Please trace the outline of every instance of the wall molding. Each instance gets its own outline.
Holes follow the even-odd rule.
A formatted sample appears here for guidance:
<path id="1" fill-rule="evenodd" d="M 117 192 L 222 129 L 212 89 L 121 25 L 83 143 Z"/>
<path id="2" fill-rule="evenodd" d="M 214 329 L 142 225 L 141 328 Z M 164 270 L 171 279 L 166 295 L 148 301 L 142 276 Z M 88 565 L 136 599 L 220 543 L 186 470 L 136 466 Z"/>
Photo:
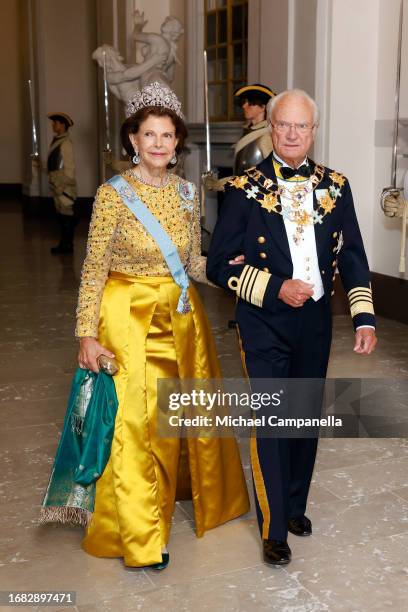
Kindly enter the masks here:
<path id="1" fill-rule="evenodd" d="M 248 73 L 247 77 L 248 83 L 260 82 L 261 50 L 262 45 L 261 30 L 261 0 L 249 0 L 248 5 L 248 55 L 247 60 L 248 64 Z"/>
<path id="2" fill-rule="evenodd" d="M 21 197 L 22 193 L 23 185 L 22 183 L 0 183 L 0 199 L 3 200 L 9 197 L 15 198 L 17 197 Z"/>
<path id="3" fill-rule="evenodd" d="M 330 101 L 331 61 L 332 17 L 332 0 L 318 0 L 317 8 L 316 31 L 316 51 L 315 74 L 315 99 L 320 109 L 321 115 L 320 127 L 317 131 L 314 147 L 315 156 L 317 160 L 323 163 L 328 163 L 329 149 Z"/>
<path id="4" fill-rule="evenodd" d="M 22 198 L 19 198 L 17 204 L 21 204 L 24 215 L 31 217 L 55 217 L 55 208 L 53 198 L 44 196 L 34 197 L 23 196 Z M 90 197 L 77 197 L 75 208 L 79 218 L 83 218 L 90 219 L 92 213 L 94 198 Z"/>
<path id="5" fill-rule="evenodd" d="M 288 32 L 287 65 L 287 82 L 286 89 L 293 89 L 295 85 L 294 80 L 295 47 L 296 9 L 295 0 L 288 0 Z"/>
<path id="6" fill-rule="evenodd" d="M 403 323 L 408 325 L 408 280 L 402 278 L 394 277 L 378 273 L 372 273 L 372 284 L 374 304 L 375 310 L 377 315 Z"/>
<path id="7" fill-rule="evenodd" d="M 408 280 L 401 278 L 380 274 L 381 273 L 371 272 L 371 283 L 373 294 L 374 307 L 376 315 L 382 317 L 400 322 L 408 325 Z M 349 315 L 349 309 L 348 300 L 342 285 L 339 275 L 336 275 L 336 279 L 334 283 L 335 294 L 332 300 L 332 311 L 333 315 Z"/>
<path id="8" fill-rule="evenodd" d="M 204 39 L 204 2 L 201 0 L 190 0 L 187 2 L 185 34 L 188 52 L 186 60 L 187 87 L 185 92 L 187 101 L 186 106 L 187 111 L 186 114 L 188 122 L 200 122 L 204 121 L 204 68 L 203 61 Z"/>

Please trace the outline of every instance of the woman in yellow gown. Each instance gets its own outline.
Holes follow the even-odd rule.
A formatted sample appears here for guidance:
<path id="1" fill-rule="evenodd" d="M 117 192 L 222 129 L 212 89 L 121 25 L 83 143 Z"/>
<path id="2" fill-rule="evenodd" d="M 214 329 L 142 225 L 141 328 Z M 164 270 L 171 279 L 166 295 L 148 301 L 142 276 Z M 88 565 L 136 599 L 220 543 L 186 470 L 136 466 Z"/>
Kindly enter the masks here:
<path id="1" fill-rule="evenodd" d="M 178 494 L 192 496 L 196 533 L 199 538 L 205 531 L 247 512 L 249 504 L 237 443 L 234 438 L 161 438 L 156 435 L 157 403 L 157 378 L 220 378 L 220 372 L 213 339 L 205 312 L 195 288 L 191 284 L 187 290 L 191 311 L 181 315 L 177 310 L 180 291 L 156 242 L 127 206 L 113 186 L 108 183 L 99 188 L 95 200 L 79 294 L 76 334 L 80 339 L 79 366 L 98 372 L 98 355 L 115 356 L 120 368 L 114 380 L 119 404 L 110 459 L 96 486 L 95 509 L 83 542 L 83 548 L 92 555 L 103 557 L 123 557 L 126 565 L 138 567 L 158 564 L 159 569 L 168 563 L 167 547 L 175 501 Z M 176 246 L 182 263 L 188 274 L 197 281 L 205 282 L 205 259 L 201 255 L 199 202 L 193 185 L 167 170 L 177 159 L 187 134 L 177 98 L 172 91 L 156 83 L 147 86 L 128 104 L 126 120 L 121 131 L 123 145 L 133 159 L 134 167 L 121 175 L 165 230 Z"/>

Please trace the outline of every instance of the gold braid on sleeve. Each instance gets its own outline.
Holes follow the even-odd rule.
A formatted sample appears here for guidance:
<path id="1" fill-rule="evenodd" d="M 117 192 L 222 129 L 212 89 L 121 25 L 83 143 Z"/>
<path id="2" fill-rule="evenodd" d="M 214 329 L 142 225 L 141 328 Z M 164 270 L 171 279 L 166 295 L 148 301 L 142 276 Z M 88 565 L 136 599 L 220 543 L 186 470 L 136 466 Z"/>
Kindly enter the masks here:
<path id="1" fill-rule="evenodd" d="M 372 291 L 370 287 L 355 287 L 348 292 L 348 296 L 351 314 L 352 318 L 361 313 L 366 313 L 374 315 L 373 301 L 372 296 Z"/>
<path id="2" fill-rule="evenodd" d="M 229 279 L 228 284 L 229 288 L 235 291 L 237 296 L 244 300 L 249 302 L 256 306 L 262 307 L 264 297 L 268 283 L 272 275 L 269 273 L 249 265 L 245 265 L 243 270 L 239 278 L 233 276 Z"/>

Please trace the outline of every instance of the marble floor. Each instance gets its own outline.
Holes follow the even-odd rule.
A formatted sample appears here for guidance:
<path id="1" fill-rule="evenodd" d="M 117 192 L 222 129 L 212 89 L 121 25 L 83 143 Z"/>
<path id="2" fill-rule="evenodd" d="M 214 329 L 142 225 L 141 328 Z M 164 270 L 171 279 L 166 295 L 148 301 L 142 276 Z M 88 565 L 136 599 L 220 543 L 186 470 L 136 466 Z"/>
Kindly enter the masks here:
<path id="1" fill-rule="evenodd" d="M 408 609 L 408 442 L 404 439 L 322 439 L 310 496 L 309 514 L 315 527 L 312 538 L 289 538 L 294 560 L 286 568 L 269 568 L 262 563 L 259 537 L 253 509 L 247 515 L 206 534 L 201 540 L 195 537 L 190 502 L 177 503 L 170 544 L 171 562 L 166 571 L 158 572 L 125 568 L 120 560 L 95 559 L 80 550 L 81 532 L 80 528 L 38 525 L 38 511 L 57 444 L 77 349 L 73 336 L 76 293 L 85 244 L 86 222 L 81 220 L 74 257 L 52 257 L 49 252 L 56 229 L 50 218 L 23 216 L 18 201 L 0 202 L 1 251 L 0 294 L 0 404 L 1 416 L 0 439 L 1 473 L 0 590 L 76 590 L 77 602 L 73 609 L 81 612 L 134 610 L 216 612 L 279 610 L 283 612 L 324 611 L 376 611 Z M 352 330 L 348 317 L 336 317 L 330 369 L 331 376 L 370 376 L 403 378 L 408 376 L 408 327 L 390 320 L 379 320 L 380 341 L 377 352 L 366 359 L 352 353 Z M 234 333 L 225 326 L 234 305 L 223 291 L 208 287 L 200 288 L 214 329 L 225 375 L 240 376 L 240 363 Z M 251 477 L 246 440 L 242 440 L 240 449 L 249 485 Z M 55 610 L 51 607 L 30 609 Z"/>

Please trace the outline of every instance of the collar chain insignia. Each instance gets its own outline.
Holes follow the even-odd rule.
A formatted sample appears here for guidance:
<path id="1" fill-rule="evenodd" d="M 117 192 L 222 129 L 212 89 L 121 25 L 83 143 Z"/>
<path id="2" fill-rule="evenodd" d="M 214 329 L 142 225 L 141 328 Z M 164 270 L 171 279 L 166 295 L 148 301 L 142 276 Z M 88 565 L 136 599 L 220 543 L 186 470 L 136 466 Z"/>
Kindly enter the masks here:
<path id="1" fill-rule="evenodd" d="M 319 208 L 309 213 L 301 208 L 308 194 L 314 191 L 321 182 L 325 173 L 324 166 L 317 164 L 314 171 L 306 185 L 295 184 L 291 186 L 279 184 L 277 180 L 266 177 L 256 166 L 249 169 L 243 175 L 235 177 L 227 182 L 232 186 L 245 191 L 247 199 L 255 199 L 267 212 L 280 214 L 283 218 L 296 224 L 296 231 L 293 239 L 297 245 L 303 240 L 304 226 L 322 224 L 324 217 L 335 209 L 337 198 L 342 196 L 341 190 L 346 180 L 343 175 L 334 171 L 328 175 L 332 182 L 324 195 L 317 198 Z M 280 195 L 292 201 L 290 205 L 282 206 L 279 200 Z"/>

